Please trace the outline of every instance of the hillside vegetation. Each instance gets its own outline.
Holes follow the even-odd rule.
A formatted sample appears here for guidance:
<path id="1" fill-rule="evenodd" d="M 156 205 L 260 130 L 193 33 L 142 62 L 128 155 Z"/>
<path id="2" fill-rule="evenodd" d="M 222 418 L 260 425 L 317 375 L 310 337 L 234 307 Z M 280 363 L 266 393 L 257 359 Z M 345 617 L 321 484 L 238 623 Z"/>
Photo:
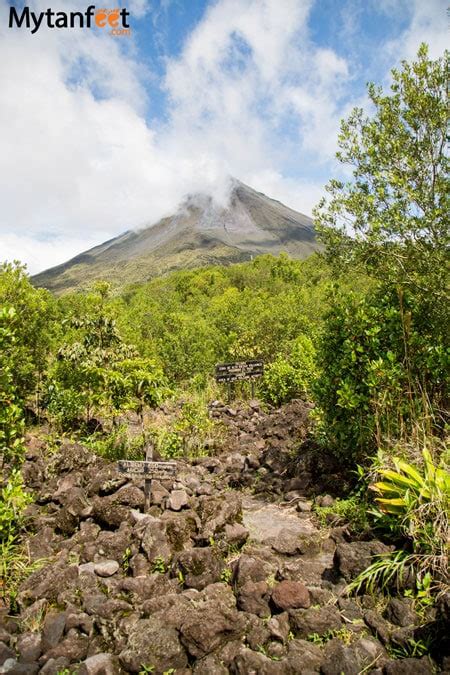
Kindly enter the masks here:
<path id="1" fill-rule="evenodd" d="M 430 61 L 423 45 L 415 62 L 394 72 L 390 94 L 368 87 L 375 113 L 369 119 L 358 109 L 342 125 L 337 159 L 352 170 L 351 180 L 332 180 L 314 215 L 324 251 L 300 262 L 286 255 L 263 255 L 242 263 L 176 272 L 118 290 L 99 279 L 86 291 L 57 296 L 33 286 L 20 264 L 4 264 L 0 271 L 0 448 L 2 467 L 0 530 L 3 618 L 11 659 L 21 658 L 21 635 L 43 635 L 35 662 L 42 668 L 53 659 L 69 674 L 98 652 L 108 655 L 111 672 L 297 673 L 306 658 L 312 672 L 428 673 L 449 670 L 448 520 L 450 499 L 448 432 L 448 159 L 446 155 L 446 59 Z M 158 458 L 178 461 L 179 483 L 153 486 L 151 515 L 143 514 L 143 484 L 116 478 L 114 460 L 141 458 L 150 440 Z M 233 387 L 231 404 L 222 403 L 228 392 L 213 380 L 216 363 L 263 358 L 266 368 L 251 402 L 247 383 Z M 64 625 L 55 644 L 46 643 L 50 622 L 64 614 Z M 60 574 L 67 581 L 67 594 L 50 592 Z M 39 527 L 46 527 L 48 546 L 38 547 Z M 153 638 L 142 644 L 139 627 Z M 289 522 L 290 535 L 274 526 Z"/>

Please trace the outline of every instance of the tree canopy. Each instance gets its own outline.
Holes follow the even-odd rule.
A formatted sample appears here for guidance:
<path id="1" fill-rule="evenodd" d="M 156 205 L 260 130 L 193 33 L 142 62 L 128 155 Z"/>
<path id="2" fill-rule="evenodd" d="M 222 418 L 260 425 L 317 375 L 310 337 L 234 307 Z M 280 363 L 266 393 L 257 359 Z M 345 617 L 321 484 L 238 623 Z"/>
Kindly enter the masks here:
<path id="1" fill-rule="evenodd" d="M 327 258 L 341 269 L 362 266 L 365 272 L 378 279 L 441 297 L 445 291 L 446 269 L 449 242 L 448 211 L 449 182 L 446 146 L 448 121 L 447 92 L 448 53 L 436 60 L 429 59 L 427 47 L 423 44 L 414 63 L 402 62 L 401 70 L 393 69 L 390 94 L 384 94 L 381 87 L 369 83 L 368 94 L 375 113 L 370 117 L 360 108 L 355 108 L 347 120 L 342 121 L 337 158 L 345 172 L 352 172 L 349 180 L 331 180 L 326 187 L 329 196 L 320 202 L 314 212 L 320 239 L 325 244 Z"/>

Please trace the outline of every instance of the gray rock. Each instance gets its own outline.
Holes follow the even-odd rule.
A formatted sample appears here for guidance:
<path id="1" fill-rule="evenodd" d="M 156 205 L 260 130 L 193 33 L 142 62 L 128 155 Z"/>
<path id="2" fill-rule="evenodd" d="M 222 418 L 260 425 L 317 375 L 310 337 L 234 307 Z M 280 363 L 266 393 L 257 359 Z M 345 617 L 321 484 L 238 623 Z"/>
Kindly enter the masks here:
<path id="1" fill-rule="evenodd" d="M 257 673 L 263 675 L 284 675 L 285 671 L 285 665 L 279 662 L 274 661 L 267 656 L 260 652 L 256 652 L 243 646 L 238 654 L 232 662 L 230 670 L 233 675 L 247 675 L 250 673 Z"/>
<path id="2" fill-rule="evenodd" d="M 327 494 L 317 498 L 316 502 L 319 506 L 324 507 L 329 507 L 333 505 L 335 500 L 329 495 Z"/>
<path id="3" fill-rule="evenodd" d="M 224 566 L 223 560 L 210 548 L 195 548 L 186 551 L 178 555 L 176 561 L 177 568 L 183 573 L 184 579 L 184 583 L 186 587 L 201 590 L 213 583 L 218 582 Z"/>
<path id="4" fill-rule="evenodd" d="M 370 637 L 363 637 L 353 646 L 361 669 L 368 667 L 371 664 L 376 664 L 377 667 L 382 666 L 387 657 L 387 653 L 381 644 L 376 640 Z"/>
<path id="5" fill-rule="evenodd" d="M 66 632 L 74 628 L 75 628 L 82 632 L 86 635 L 91 636 L 93 632 L 94 623 L 92 618 L 87 614 L 83 612 L 78 613 L 72 613 L 67 615 L 66 624 Z"/>
<path id="6" fill-rule="evenodd" d="M 251 556 L 244 554 L 240 556 L 235 569 L 234 577 L 237 585 L 241 586 L 250 580 L 254 582 L 267 580 L 267 578 L 274 574 L 276 570 L 272 564 L 267 561 L 255 556 Z"/>
<path id="7" fill-rule="evenodd" d="M 55 647 L 59 643 L 62 638 L 64 631 L 66 619 L 66 614 L 62 612 L 57 613 L 53 612 L 49 612 L 45 618 L 42 633 L 42 651 L 45 652 Z"/>
<path id="8" fill-rule="evenodd" d="M 78 668 L 78 675 L 115 675 L 119 672 L 119 668 L 117 660 L 113 655 L 106 653 L 100 653 L 86 659 Z"/>
<path id="9" fill-rule="evenodd" d="M 247 622 L 245 637 L 246 644 L 252 649 L 256 651 L 263 645 L 267 644 L 271 638 L 271 634 L 268 628 L 266 618 L 262 619 L 254 614 L 248 614 L 246 618 Z"/>
<path id="10" fill-rule="evenodd" d="M 78 571 L 79 569 L 79 574 L 94 574 L 95 572 L 95 566 L 93 562 L 88 562 L 80 565 L 79 566 Z"/>
<path id="11" fill-rule="evenodd" d="M 340 640 L 336 638 L 328 642 L 325 646 L 323 658 L 321 666 L 321 673 L 324 675 L 341 675 L 343 672 L 346 675 L 359 675 L 360 669 L 355 654 L 352 648 L 344 645 Z"/>
<path id="12" fill-rule="evenodd" d="M 426 656 L 419 658 L 407 658 L 390 661 L 385 665 L 384 670 L 385 675 L 432 675 L 435 671 L 432 663 L 428 657 Z"/>
<path id="13" fill-rule="evenodd" d="M 15 653 L 8 645 L 3 642 L 0 642 L 0 665 L 5 664 L 3 663 L 9 659 L 14 659 L 15 655 Z"/>
<path id="14" fill-rule="evenodd" d="M 39 675 L 56 675 L 67 668 L 70 663 L 69 659 L 63 657 L 58 658 L 52 658 L 48 660 L 39 672 Z"/>
<path id="15" fill-rule="evenodd" d="M 151 562 L 157 558 L 162 558 L 165 562 L 169 561 L 172 555 L 172 550 L 167 536 L 165 523 L 158 518 L 152 516 L 148 516 L 147 520 L 143 522 L 144 530 L 142 536 L 142 547 L 147 556 L 148 560 Z"/>
<path id="16" fill-rule="evenodd" d="M 38 660 L 42 653 L 42 636 L 38 633 L 23 633 L 18 639 L 16 647 L 21 662 L 30 663 Z"/>
<path id="17" fill-rule="evenodd" d="M 282 614 L 275 615 L 269 620 L 267 624 L 267 628 L 273 638 L 286 642 L 290 631 L 289 616 L 287 612 L 283 612 Z"/>
<path id="18" fill-rule="evenodd" d="M 293 675 L 299 674 L 306 675 L 319 672 L 322 659 L 322 652 L 320 648 L 311 642 L 295 639 L 288 642 L 288 652 L 286 660 L 287 662 L 286 672 Z"/>
<path id="19" fill-rule="evenodd" d="M 354 578 L 368 567 L 372 563 L 375 556 L 389 553 L 391 549 L 380 541 L 375 540 L 367 542 L 338 543 L 336 548 L 335 557 L 335 562 L 340 574 L 348 581 Z"/>
<path id="20" fill-rule="evenodd" d="M 184 508 L 188 506 L 188 495 L 184 489 L 178 489 L 172 491 L 168 500 L 167 504 L 168 508 L 174 511 L 179 511 Z"/>
<path id="21" fill-rule="evenodd" d="M 157 672 L 162 672 L 171 668 L 178 670 L 187 666 L 187 654 L 180 643 L 177 630 L 167 625 L 163 618 L 152 617 L 137 621 L 132 627 L 128 636 L 126 649 L 119 654 L 119 661 L 126 672 L 139 673 L 143 664 L 152 664 Z"/>
<path id="22" fill-rule="evenodd" d="M 0 669 L 0 673 L 10 673 L 13 675 L 34 675 L 38 672 L 39 668 L 38 663 L 20 663 L 14 658 L 7 658 L 4 662 Z"/>
<path id="23" fill-rule="evenodd" d="M 402 627 L 414 625 L 417 619 L 417 616 L 412 607 L 412 601 L 407 598 L 391 598 L 386 608 L 385 616 L 391 623 Z"/>
<path id="24" fill-rule="evenodd" d="M 305 638 L 314 633 L 322 636 L 328 629 L 338 629 L 342 627 L 342 623 L 339 611 L 334 606 L 324 606 L 326 607 L 294 610 L 289 611 L 291 625 L 296 635 L 301 638 Z"/>
<path id="25" fill-rule="evenodd" d="M 95 575 L 102 577 L 110 577 L 114 575 L 120 568 L 119 563 L 115 560 L 107 560 L 96 563 L 94 567 Z"/>
<path id="26" fill-rule="evenodd" d="M 242 524 L 238 523 L 234 523 L 225 525 L 225 538 L 228 543 L 235 546 L 242 546 L 247 540 L 249 536 L 248 530 Z"/>
<path id="27" fill-rule="evenodd" d="M 375 637 L 379 639 L 385 645 L 389 644 L 391 637 L 391 627 L 386 620 L 381 617 L 376 611 L 372 610 L 367 610 L 364 615 L 364 620 L 367 625 L 371 630 Z"/>
<path id="28" fill-rule="evenodd" d="M 63 560 L 58 562 L 48 565 L 31 574 L 22 585 L 18 599 L 20 606 L 26 606 L 34 602 L 39 599 L 44 599 L 51 602 L 57 602 L 59 594 L 77 586 L 78 580 L 78 565 L 72 565 L 68 566 Z"/>
<path id="29" fill-rule="evenodd" d="M 270 616 L 271 612 L 269 607 L 270 591 L 269 587 L 266 581 L 260 581 L 254 582 L 249 580 L 240 588 L 238 598 L 238 608 L 246 612 L 262 617 Z"/>
<path id="30" fill-rule="evenodd" d="M 242 635 L 245 627 L 244 617 L 236 609 L 228 607 L 219 601 L 213 601 L 189 615 L 181 627 L 181 638 L 182 642 L 192 657 L 201 658 L 214 651 L 228 642 L 234 640 Z"/>
<path id="31" fill-rule="evenodd" d="M 92 515 L 99 524 L 110 528 L 114 527 L 118 528 L 130 515 L 130 508 L 118 502 L 114 494 L 103 497 L 96 497 L 92 502 L 93 511 Z"/>
<path id="32" fill-rule="evenodd" d="M 160 482 L 156 480 L 152 480 L 150 492 L 151 499 L 151 503 L 159 506 L 163 505 L 168 498 L 170 493 Z"/>
<path id="33" fill-rule="evenodd" d="M 135 485 L 127 484 L 122 487 L 113 495 L 112 499 L 116 504 L 120 504 L 135 508 L 142 507 L 144 506 L 145 500 L 144 494 L 142 490 Z"/>
<path id="34" fill-rule="evenodd" d="M 217 656 L 211 654 L 202 659 L 198 660 L 194 665 L 193 670 L 194 675 L 229 675 L 229 670 L 222 664 Z"/>
<path id="35" fill-rule="evenodd" d="M 230 524 L 241 520 L 242 514 L 241 498 L 233 492 L 229 492 L 226 496 L 201 497 L 199 501 L 198 513 L 202 523 L 201 539 L 207 542 L 218 533 L 224 530 L 226 524 Z"/>
<path id="36" fill-rule="evenodd" d="M 64 639 L 53 648 L 45 653 L 45 656 L 40 659 L 53 659 L 57 660 L 61 658 L 67 659 L 71 662 L 78 662 L 83 660 L 86 658 L 89 645 L 89 638 L 76 632 L 75 630 L 71 630 Z"/>

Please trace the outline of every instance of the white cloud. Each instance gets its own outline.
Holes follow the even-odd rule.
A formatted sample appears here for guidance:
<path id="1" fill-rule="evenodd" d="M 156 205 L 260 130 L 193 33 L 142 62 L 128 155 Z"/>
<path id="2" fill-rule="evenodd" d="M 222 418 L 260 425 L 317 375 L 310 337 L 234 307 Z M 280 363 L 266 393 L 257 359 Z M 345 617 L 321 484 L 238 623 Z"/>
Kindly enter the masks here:
<path id="1" fill-rule="evenodd" d="M 389 42 L 384 47 L 386 57 L 393 61 L 401 59 L 412 60 L 415 56 L 422 41 L 429 45 L 429 55 L 433 58 L 437 58 L 443 55 L 445 49 L 448 49 L 448 27 L 449 21 L 447 0 L 414 0 L 406 5 L 400 3 L 406 13 L 409 9 L 411 19 L 408 26 L 396 39 Z M 394 0 L 384 0 L 385 3 L 392 3 Z M 385 11 L 389 12 L 390 5 L 388 4 Z"/>
<path id="2" fill-rule="evenodd" d="M 132 16 L 139 18 L 143 17 L 146 14 L 151 10 L 150 4 L 149 0 L 127 0 L 126 6 L 129 10 Z"/>
<path id="3" fill-rule="evenodd" d="M 59 31 L 43 29 L 31 37 L 26 31 L 6 29 L 8 0 L 0 0 L 0 204 L 0 258 L 19 258 L 28 261 L 33 272 L 61 262 L 75 254 L 129 228 L 151 223 L 173 210 L 185 193 L 205 189 L 223 198 L 228 173 L 308 214 L 322 193 L 322 172 L 332 166 L 339 120 L 357 102 L 362 92 L 352 92 L 352 68 L 339 52 L 313 43 L 307 23 L 313 0 L 221 0 L 211 5 L 186 42 L 179 57 L 168 60 L 164 83 L 169 102 L 166 124 L 152 127 L 146 120 L 147 105 L 151 108 L 153 74 L 143 69 L 132 38 L 114 38 L 85 30 Z M 440 18 L 440 0 L 415 1 L 407 30 L 395 41 L 380 47 L 387 69 L 401 56 L 410 56 L 421 36 L 431 38 L 440 50 L 445 36 L 445 18 Z M 148 0 L 131 0 L 127 4 L 135 18 L 154 11 Z M 36 0 L 31 4 L 40 10 L 47 8 L 47 0 Z M 302 178 L 287 177 L 295 164 Z M 84 0 L 68 3 L 73 9 L 85 7 Z"/>

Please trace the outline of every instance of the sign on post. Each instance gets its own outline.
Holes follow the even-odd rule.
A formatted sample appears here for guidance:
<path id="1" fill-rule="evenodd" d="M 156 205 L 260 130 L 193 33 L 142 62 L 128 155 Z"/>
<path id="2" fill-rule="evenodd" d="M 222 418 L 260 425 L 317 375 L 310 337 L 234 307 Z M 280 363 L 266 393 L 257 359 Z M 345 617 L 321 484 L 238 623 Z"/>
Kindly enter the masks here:
<path id="1" fill-rule="evenodd" d="M 145 499 L 145 511 L 148 511 L 150 504 L 151 483 L 152 479 L 166 480 L 172 478 L 176 475 L 176 462 L 158 461 L 152 461 L 153 455 L 153 446 L 150 442 L 146 447 L 146 461 L 119 460 L 117 469 L 121 473 L 136 476 L 141 476 L 145 477 L 144 491 Z"/>
<path id="2" fill-rule="evenodd" d="M 264 365 L 262 360 L 253 360 L 251 361 L 239 362 L 220 364 L 216 365 L 216 382 L 230 382 L 253 379 L 263 376 L 264 370 Z"/>
<path id="3" fill-rule="evenodd" d="M 138 461 L 118 460 L 118 471 L 121 473 L 138 476 L 142 476 L 148 479 L 167 479 L 173 477 L 176 473 L 176 462 L 154 461 Z"/>
<path id="4" fill-rule="evenodd" d="M 251 385 L 252 397 L 254 397 L 254 380 L 262 376 L 264 372 L 264 364 L 262 360 L 252 360 L 248 361 L 219 364 L 216 365 L 215 379 L 218 383 L 226 383 L 228 386 L 228 396 L 230 399 L 230 386 L 233 382 L 251 380 Z"/>

